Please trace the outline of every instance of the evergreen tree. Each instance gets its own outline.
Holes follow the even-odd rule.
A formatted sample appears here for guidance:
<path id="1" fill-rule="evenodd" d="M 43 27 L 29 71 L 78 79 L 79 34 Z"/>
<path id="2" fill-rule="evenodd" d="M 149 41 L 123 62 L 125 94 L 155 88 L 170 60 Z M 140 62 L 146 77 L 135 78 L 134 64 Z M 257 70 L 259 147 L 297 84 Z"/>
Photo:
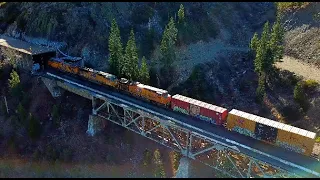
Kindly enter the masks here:
<path id="1" fill-rule="evenodd" d="M 266 22 L 264 26 L 260 41 L 257 47 L 256 53 L 256 57 L 254 63 L 255 67 L 255 71 L 260 74 L 263 72 L 265 72 L 266 68 L 267 64 L 266 66 L 267 61 L 269 36 L 269 22 Z"/>
<path id="2" fill-rule="evenodd" d="M 178 30 L 175 26 L 175 24 L 173 18 L 171 17 L 169 22 L 165 29 L 162 37 L 160 49 L 163 57 L 163 59 L 162 59 L 165 66 L 171 66 L 175 59 L 175 52 L 174 47 L 177 40 L 177 36 Z"/>
<path id="3" fill-rule="evenodd" d="M 120 35 L 120 31 L 115 19 L 113 19 L 112 22 L 111 29 L 109 37 L 109 71 L 117 76 L 119 76 L 121 75 L 121 71 L 123 64 L 123 51 L 121 39 Z"/>
<path id="4" fill-rule="evenodd" d="M 18 73 L 14 70 L 12 70 L 11 74 L 10 72 L 9 87 L 11 89 L 16 88 L 20 83 L 20 79 Z"/>
<path id="5" fill-rule="evenodd" d="M 258 87 L 256 91 L 256 96 L 258 101 L 261 102 L 265 96 L 266 93 L 265 88 L 265 75 L 263 72 L 259 77 Z"/>
<path id="6" fill-rule="evenodd" d="M 24 124 L 25 124 L 25 122 L 27 119 L 27 113 L 25 109 L 21 103 L 21 102 L 18 104 L 17 111 L 19 122 L 20 122 Z"/>
<path id="7" fill-rule="evenodd" d="M 278 14 L 276 22 L 273 24 L 270 41 L 269 46 L 270 44 L 270 48 L 273 54 L 272 57 L 274 58 L 272 58 L 270 63 L 273 64 L 274 64 L 274 62 L 279 60 L 282 58 L 283 50 L 284 30 L 282 26 L 281 25 L 280 21 L 280 17 Z"/>
<path id="8" fill-rule="evenodd" d="M 12 70 L 12 72 L 10 74 L 9 84 L 10 92 L 11 92 L 13 96 L 20 96 L 21 94 L 20 79 L 18 73 L 14 70 Z"/>
<path id="9" fill-rule="evenodd" d="M 143 165 L 147 167 L 148 165 L 149 167 L 152 161 L 152 155 L 149 150 L 146 149 L 143 154 Z"/>
<path id="10" fill-rule="evenodd" d="M 130 36 L 125 50 L 124 63 L 123 70 L 122 70 L 124 75 L 131 80 L 137 80 L 139 77 L 138 58 L 138 51 L 136 45 L 133 29 L 132 29 L 130 33 Z"/>
<path id="11" fill-rule="evenodd" d="M 180 7 L 178 11 L 178 21 L 179 23 L 183 23 L 185 19 L 184 8 L 185 7 L 181 4 L 180 3 Z"/>
<path id="12" fill-rule="evenodd" d="M 250 48 L 251 50 L 256 51 L 259 44 L 259 40 L 258 35 L 257 33 L 254 33 L 254 35 L 251 40 L 250 44 Z"/>
<path id="13" fill-rule="evenodd" d="M 140 73 L 140 81 L 143 83 L 148 84 L 149 82 L 150 77 L 149 72 L 148 66 L 147 65 L 146 58 L 143 56 L 141 64 Z"/>
<path id="14" fill-rule="evenodd" d="M 29 117 L 29 123 L 28 130 L 29 136 L 33 139 L 39 137 L 41 130 L 40 123 L 30 112 Z"/>
<path id="15" fill-rule="evenodd" d="M 159 150 L 157 148 L 154 152 L 154 158 L 153 156 L 154 164 L 156 165 L 154 173 L 154 176 L 159 178 L 160 177 L 165 178 L 165 173 L 163 163 L 161 159 L 161 155 Z"/>

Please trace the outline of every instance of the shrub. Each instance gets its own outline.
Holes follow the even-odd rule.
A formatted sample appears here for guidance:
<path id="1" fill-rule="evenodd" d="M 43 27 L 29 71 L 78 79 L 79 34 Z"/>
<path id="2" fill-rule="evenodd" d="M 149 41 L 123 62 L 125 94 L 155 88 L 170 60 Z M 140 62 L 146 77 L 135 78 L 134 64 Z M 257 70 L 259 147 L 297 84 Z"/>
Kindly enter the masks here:
<path id="1" fill-rule="evenodd" d="M 180 160 L 182 156 L 181 154 L 175 151 L 173 153 L 173 165 L 174 171 L 177 171 L 179 166 Z"/>
<path id="2" fill-rule="evenodd" d="M 280 109 L 282 110 L 280 110 L 282 115 L 287 123 L 291 123 L 297 121 L 301 116 L 301 114 L 299 110 L 299 107 L 293 106 L 285 106 Z"/>
<path id="3" fill-rule="evenodd" d="M 297 9 L 302 8 L 309 4 L 311 2 L 276 2 L 276 5 L 279 12 L 283 12 L 288 11 L 293 9 Z"/>
<path id="4" fill-rule="evenodd" d="M 143 165 L 145 166 L 149 166 L 150 165 L 152 160 L 152 156 L 149 150 L 146 149 L 143 153 Z"/>
<path id="5" fill-rule="evenodd" d="M 320 85 L 319 84 L 317 81 L 313 80 L 306 80 L 304 83 L 304 88 L 307 90 L 313 90 Z"/>
<path id="6" fill-rule="evenodd" d="M 27 113 L 21 102 L 20 102 L 17 108 L 17 112 L 19 120 L 20 123 L 25 124 L 26 124 L 25 122 L 27 119 Z"/>
<path id="7" fill-rule="evenodd" d="M 29 116 L 29 123 L 28 130 L 29 136 L 33 139 L 35 139 L 39 137 L 41 132 L 41 128 L 39 120 L 36 118 L 30 113 Z"/>
<path id="8" fill-rule="evenodd" d="M 12 72 L 10 74 L 9 84 L 10 92 L 13 96 L 20 96 L 21 94 L 21 90 L 20 79 L 18 73 L 16 71 L 12 70 Z"/>
<path id="9" fill-rule="evenodd" d="M 161 157 L 160 151 L 157 148 L 154 152 L 154 156 L 153 159 L 154 163 L 156 166 L 154 172 L 154 177 L 158 178 L 160 177 L 165 178 L 166 174 L 165 176 L 165 172 L 163 164 Z"/>
<path id="10" fill-rule="evenodd" d="M 304 83 L 300 81 L 301 82 L 298 82 L 294 88 L 294 99 L 303 109 L 304 110 L 306 111 L 308 109 L 308 105 L 307 98 L 305 94 L 304 85 Z"/>

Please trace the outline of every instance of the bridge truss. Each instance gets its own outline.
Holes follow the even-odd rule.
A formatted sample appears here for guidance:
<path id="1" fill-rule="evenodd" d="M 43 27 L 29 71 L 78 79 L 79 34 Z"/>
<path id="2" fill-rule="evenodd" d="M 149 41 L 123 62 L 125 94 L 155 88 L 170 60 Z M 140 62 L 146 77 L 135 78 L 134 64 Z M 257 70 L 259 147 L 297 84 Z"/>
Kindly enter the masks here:
<path id="1" fill-rule="evenodd" d="M 224 177 L 242 177 L 246 178 L 255 177 L 300 177 L 299 175 L 268 163 L 264 162 L 239 151 L 235 146 L 231 146 L 224 143 L 201 134 L 197 132 L 184 127 L 182 123 L 167 120 L 138 108 L 126 105 L 119 101 L 105 96 L 90 90 L 92 88 L 86 88 L 82 85 L 78 86 L 67 82 L 57 81 L 57 86 L 64 89 L 89 99 L 92 101 L 92 115 L 109 121 L 128 129 L 145 137 L 174 150 L 191 159 L 199 161 L 216 170 Z"/>
<path id="2" fill-rule="evenodd" d="M 222 143 L 182 127 L 175 122 L 171 122 L 145 112 L 138 109 L 114 102 L 113 101 L 102 96 L 92 96 L 93 114 L 94 115 L 112 122 L 130 130 L 176 151 L 192 159 L 197 160 L 205 164 L 227 176 L 234 177 L 285 177 L 299 177 L 296 175 L 279 168 L 263 162 L 240 152 Z"/>

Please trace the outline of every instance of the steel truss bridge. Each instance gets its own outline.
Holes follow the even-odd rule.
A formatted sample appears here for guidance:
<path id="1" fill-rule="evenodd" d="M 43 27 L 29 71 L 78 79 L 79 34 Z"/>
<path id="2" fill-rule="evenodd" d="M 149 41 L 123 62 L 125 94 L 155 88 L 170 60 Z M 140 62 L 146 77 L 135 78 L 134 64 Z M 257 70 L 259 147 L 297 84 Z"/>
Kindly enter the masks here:
<path id="1" fill-rule="evenodd" d="M 46 70 L 48 71 L 38 74 L 34 74 L 42 79 L 53 96 L 59 96 L 62 90 L 66 90 L 91 100 L 92 102 L 92 114 L 89 118 L 89 125 L 91 120 L 107 120 L 119 125 L 163 145 L 183 154 L 186 157 L 200 161 L 205 164 L 227 176 L 234 177 L 320 177 L 320 169 L 318 161 L 312 158 L 274 146 L 228 131 L 223 128 L 215 126 L 169 110 L 161 108 L 114 91 L 102 86 L 92 83 L 54 71 Z M 38 46 L 5 36 L 0 36 L 1 46 L 18 51 L 21 53 L 32 55 L 34 61 L 35 59 L 39 60 L 39 54 L 50 57 L 53 50 Z M 34 52 L 28 47 L 32 47 L 39 50 Z M 30 67 L 21 67 L 31 70 Z"/>
<path id="2" fill-rule="evenodd" d="M 229 177 L 320 177 L 320 174 L 312 169 L 306 168 L 250 147 L 232 140 L 224 138 L 174 117 L 168 116 L 152 109 L 130 101 L 114 95 L 119 93 L 115 92 L 111 93 L 103 87 L 89 82 L 84 82 L 73 77 L 67 76 L 64 74 L 52 71 L 41 74 L 42 78 L 51 81 L 55 86 L 79 95 L 92 101 L 92 117 L 95 118 L 108 120 L 174 150 L 181 153 L 184 156 L 192 159 L 197 160 Z M 293 154 L 293 158 L 297 156 L 303 156 L 292 152 L 286 151 L 285 153 Z M 205 126 L 210 126 L 210 124 L 205 124 Z M 176 115 L 181 117 L 184 115 Z M 317 162 L 311 160 L 312 163 Z"/>

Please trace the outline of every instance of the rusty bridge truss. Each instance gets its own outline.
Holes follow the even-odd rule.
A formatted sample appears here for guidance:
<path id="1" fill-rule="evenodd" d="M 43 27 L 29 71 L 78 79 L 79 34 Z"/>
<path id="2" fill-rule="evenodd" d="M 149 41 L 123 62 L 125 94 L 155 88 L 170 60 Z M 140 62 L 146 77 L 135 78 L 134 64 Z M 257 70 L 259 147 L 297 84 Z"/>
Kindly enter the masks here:
<path id="1" fill-rule="evenodd" d="M 56 75 L 57 86 L 92 100 L 92 115 L 112 122 L 154 141 L 181 153 L 182 155 L 201 162 L 210 167 L 216 170 L 225 177 L 282 177 L 300 177 L 300 175 L 288 171 L 276 166 L 264 162 L 239 151 L 235 146 L 231 146 L 212 138 L 205 136 L 197 131 L 193 131 L 190 127 L 186 128 L 182 122 L 165 119 L 152 113 L 146 112 L 146 110 L 137 106 L 132 106 L 113 98 L 102 92 L 67 80 L 63 80 Z"/>

